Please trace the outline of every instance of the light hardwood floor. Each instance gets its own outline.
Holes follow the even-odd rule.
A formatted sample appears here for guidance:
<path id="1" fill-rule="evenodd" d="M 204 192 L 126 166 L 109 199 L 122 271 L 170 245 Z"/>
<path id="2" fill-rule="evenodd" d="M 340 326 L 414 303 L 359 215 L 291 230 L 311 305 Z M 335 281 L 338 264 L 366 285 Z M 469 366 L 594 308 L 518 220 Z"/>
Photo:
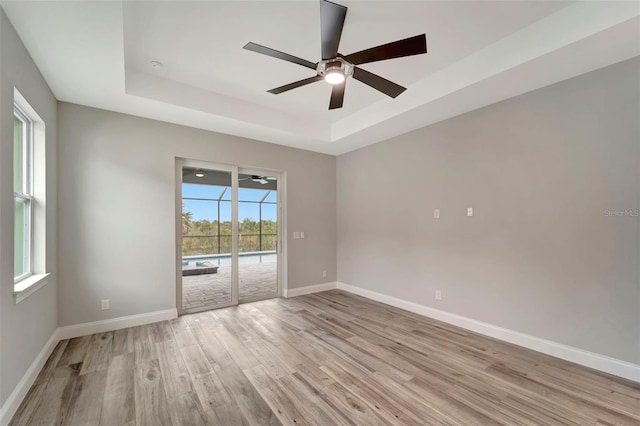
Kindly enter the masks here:
<path id="1" fill-rule="evenodd" d="M 640 385 L 588 369 L 340 291 L 332 291 L 290 299 L 275 299 L 182 317 L 175 320 L 61 341 L 13 419 L 12 424 L 137 425 L 358 424 L 535 425 L 559 424 L 582 425 L 640 425 Z"/>

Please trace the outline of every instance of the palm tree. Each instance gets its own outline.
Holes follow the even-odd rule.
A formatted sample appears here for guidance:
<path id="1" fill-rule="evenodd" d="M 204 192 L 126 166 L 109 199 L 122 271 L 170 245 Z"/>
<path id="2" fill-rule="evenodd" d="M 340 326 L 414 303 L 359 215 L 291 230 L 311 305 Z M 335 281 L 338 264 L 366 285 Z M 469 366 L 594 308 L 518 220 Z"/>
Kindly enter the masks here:
<path id="1" fill-rule="evenodd" d="M 192 217 L 193 219 L 193 214 L 192 212 L 184 211 L 184 209 L 183 208 L 182 215 L 182 234 L 185 235 L 189 233 L 192 230 L 193 226 Z"/>

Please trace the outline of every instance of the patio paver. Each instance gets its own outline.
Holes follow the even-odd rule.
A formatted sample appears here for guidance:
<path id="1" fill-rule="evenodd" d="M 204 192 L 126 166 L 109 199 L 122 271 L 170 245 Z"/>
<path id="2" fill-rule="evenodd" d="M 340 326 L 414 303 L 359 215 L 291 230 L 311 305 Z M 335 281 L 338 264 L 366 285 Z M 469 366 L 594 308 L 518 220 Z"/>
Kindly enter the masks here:
<path id="1" fill-rule="evenodd" d="M 217 305 L 231 303 L 231 266 L 220 266 L 217 273 L 182 277 L 183 293 L 183 309 L 191 309 L 209 306 L 213 308 Z M 277 262 L 272 262 L 253 264 L 239 264 L 239 295 L 240 299 L 277 297 Z"/>

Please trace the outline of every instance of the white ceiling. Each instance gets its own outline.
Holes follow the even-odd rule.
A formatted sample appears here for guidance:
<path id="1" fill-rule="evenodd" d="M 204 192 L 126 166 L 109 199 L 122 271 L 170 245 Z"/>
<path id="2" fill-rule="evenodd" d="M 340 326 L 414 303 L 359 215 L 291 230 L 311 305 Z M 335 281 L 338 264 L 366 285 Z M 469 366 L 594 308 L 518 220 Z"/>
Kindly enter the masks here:
<path id="1" fill-rule="evenodd" d="M 319 4 L 317 0 L 285 1 L 234 1 L 157 1 L 135 2 L 1 1 L 3 7 L 58 99 L 110 110 L 337 155 L 561 80 L 640 55 L 640 3 L 636 1 L 613 2 L 507 1 L 338 1 L 349 8 L 339 51 L 345 54 L 426 32 L 428 54 L 363 65 L 367 69 L 409 88 L 394 100 L 353 79 L 348 80 L 343 109 L 327 111 L 331 87 L 322 81 L 275 96 L 266 90 L 314 75 L 312 70 L 242 49 L 249 40 L 317 63 L 320 58 Z M 150 66 L 152 60 L 165 64 L 159 71 Z"/>

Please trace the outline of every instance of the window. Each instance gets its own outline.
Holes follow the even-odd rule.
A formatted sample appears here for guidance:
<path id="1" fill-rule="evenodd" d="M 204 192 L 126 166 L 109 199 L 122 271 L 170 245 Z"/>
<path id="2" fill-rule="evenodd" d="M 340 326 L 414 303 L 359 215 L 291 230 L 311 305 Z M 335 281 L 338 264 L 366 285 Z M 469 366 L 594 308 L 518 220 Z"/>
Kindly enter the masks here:
<path id="1" fill-rule="evenodd" d="M 46 250 L 47 239 L 46 234 L 47 225 L 46 202 L 47 196 L 46 173 L 46 138 L 45 123 L 19 92 L 14 88 L 13 153 L 14 230 L 14 298 L 16 304 L 46 285 L 48 281 Z"/>
<path id="2" fill-rule="evenodd" d="M 14 193 L 14 210 L 15 214 L 14 223 L 14 281 L 17 282 L 33 274 L 33 255 L 32 244 L 33 218 L 33 205 L 34 201 L 33 188 L 33 122 L 18 106 L 14 104 L 14 139 L 13 143 Z"/>

